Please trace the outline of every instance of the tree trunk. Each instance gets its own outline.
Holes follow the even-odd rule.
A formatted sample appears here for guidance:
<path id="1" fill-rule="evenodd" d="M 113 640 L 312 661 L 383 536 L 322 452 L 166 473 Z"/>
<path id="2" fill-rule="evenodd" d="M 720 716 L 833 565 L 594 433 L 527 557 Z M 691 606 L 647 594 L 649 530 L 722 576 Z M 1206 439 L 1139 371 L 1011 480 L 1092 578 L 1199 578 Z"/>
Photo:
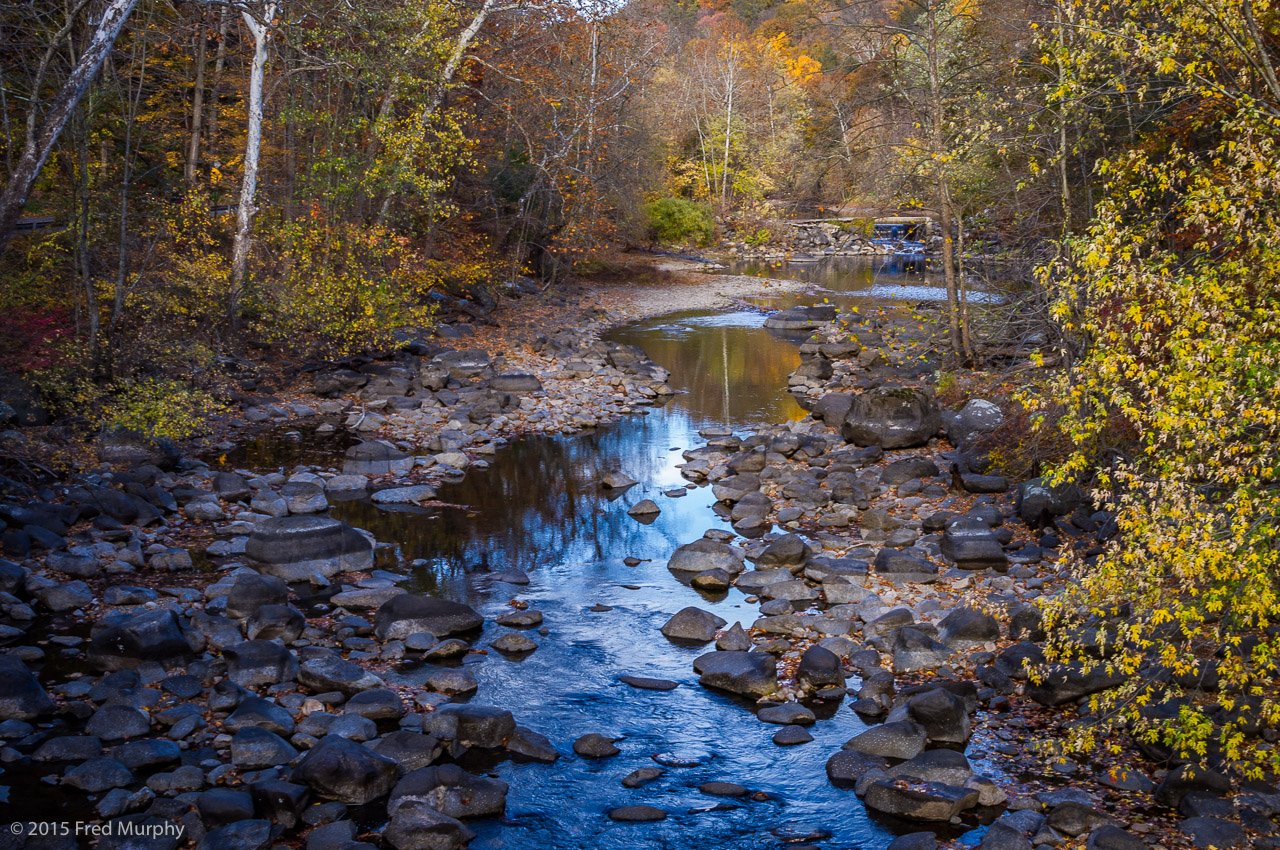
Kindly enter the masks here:
<path id="1" fill-rule="evenodd" d="M 943 241 L 942 250 L 942 261 L 949 308 L 950 338 L 953 353 L 958 357 L 963 356 L 963 346 L 960 327 L 960 309 L 957 287 L 952 230 L 953 218 L 950 191 L 945 165 L 941 162 L 935 162 L 936 175 L 936 187 Z M 927 9 L 928 39 L 929 48 L 927 57 L 930 92 L 931 130 L 931 142 L 934 156 L 941 158 L 947 148 L 944 126 L 942 86 L 939 65 L 939 37 L 936 4 L 934 0 L 929 0 Z"/>
<path id="2" fill-rule="evenodd" d="M 119 251 L 112 312 L 109 328 L 113 332 L 123 318 L 125 308 L 129 262 L 128 244 L 129 230 L 129 197 L 133 175 L 132 167 L 136 156 L 134 133 L 139 108 L 144 96 L 147 67 L 147 53 L 144 45 L 139 58 L 141 63 L 137 89 L 128 88 L 127 109 L 125 121 L 124 152 L 120 192 L 118 233 Z"/>
<path id="3" fill-rule="evenodd" d="M 598 64 L 598 22 L 593 18 L 591 32 L 591 59 L 587 138 L 587 149 L 589 156 L 594 154 L 594 145 L 596 110 L 596 99 Z"/>
<path id="4" fill-rule="evenodd" d="M 727 74 L 725 143 L 723 157 L 723 169 L 721 181 L 721 207 L 723 211 L 727 206 L 731 132 L 735 87 L 736 55 L 736 44 L 730 48 L 729 65 L 726 72 Z"/>
<path id="5" fill-rule="evenodd" d="M 89 361 L 96 370 L 98 363 L 101 318 L 98 298 L 93 279 L 89 256 L 89 235 L 91 192 L 89 170 L 89 134 L 87 117 L 83 109 L 73 131 L 75 138 L 78 173 L 77 188 L 77 212 L 75 254 L 77 270 L 85 296 L 89 335 L 88 344 Z"/>
<path id="6" fill-rule="evenodd" d="M 245 147 L 242 184 L 237 209 L 237 220 L 231 271 L 231 286 L 228 310 L 233 328 L 238 324 L 239 305 L 247 284 L 249 255 L 252 246 L 251 231 L 253 218 L 256 212 L 255 201 L 258 175 L 264 107 L 263 100 L 264 79 L 273 22 L 277 8 L 277 3 L 269 2 L 263 6 L 263 18 L 260 22 L 247 12 L 242 12 L 243 19 L 253 38 L 254 48 L 250 77 L 247 136 Z"/>
<path id="7" fill-rule="evenodd" d="M 97 74 L 138 0 L 112 0 L 104 11 L 90 43 L 55 97 L 40 129 L 28 142 L 0 197 L 0 253 L 6 247 L 24 207 L 32 187 L 72 113 L 92 80 Z"/>
<path id="8" fill-rule="evenodd" d="M 202 9 L 198 24 L 196 60 L 190 141 L 185 171 L 186 182 L 189 186 L 195 184 L 199 155 L 202 126 L 207 50 L 207 41 L 205 29 L 205 13 Z"/>
<path id="9" fill-rule="evenodd" d="M 960 323 L 963 349 L 966 361 L 971 366 L 975 364 L 976 360 L 970 332 L 969 297 L 967 286 L 967 275 L 964 257 L 964 217 L 962 213 L 958 216 L 957 239 L 957 275 L 960 305 Z"/>
<path id="10" fill-rule="evenodd" d="M 1059 102 L 1057 111 L 1058 123 L 1058 141 L 1059 151 L 1058 156 L 1060 191 L 1063 218 L 1062 233 L 1064 238 L 1071 233 L 1071 197 L 1068 173 L 1068 162 L 1069 152 L 1067 128 L 1067 104 L 1064 100 Z M 1066 47 L 1066 24 L 1063 18 L 1062 2 L 1055 3 L 1055 22 L 1058 51 L 1057 62 L 1058 85 L 1060 91 L 1064 90 L 1067 73 L 1063 58 Z"/>
<path id="11" fill-rule="evenodd" d="M 204 146 L 209 156 L 216 158 L 216 144 L 218 132 L 221 84 L 226 62 L 226 44 L 232 20 L 230 6 L 224 6 L 220 17 L 218 42 L 215 54 L 215 64 L 209 99 L 212 105 L 208 118 L 208 129 Z"/>
<path id="12" fill-rule="evenodd" d="M 953 222 L 953 215 L 948 183 L 943 175 L 939 175 L 937 188 L 940 216 L 940 224 L 943 231 L 942 261 L 949 308 L 950 337 L 953 352 L 958 358 L 964 354 L 960 321 L 960 308 L 952 232 Z"/>

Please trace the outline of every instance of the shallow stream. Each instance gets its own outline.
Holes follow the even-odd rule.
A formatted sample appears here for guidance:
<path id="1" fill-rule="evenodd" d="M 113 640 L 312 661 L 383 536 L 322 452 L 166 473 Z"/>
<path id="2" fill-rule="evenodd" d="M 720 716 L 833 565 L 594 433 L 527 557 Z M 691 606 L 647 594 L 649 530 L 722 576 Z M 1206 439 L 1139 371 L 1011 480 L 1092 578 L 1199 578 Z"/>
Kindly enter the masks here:
<path id="1" fill-rule="evenodd" d="M 510 709 L 519 723 L 548 736 L 563 756 L 553 765 L 504 762 L 477 766 L 510 784 L 505 820 L 472 822 L 477 850 L 504 848 L 761 848 L 815 840 L 823 847 L 882 849 L 894 834 L 920 829 L 872 816 L 852 792 L 833 788 L 824 773 L 827 759 L 865 726 L 846 704 L 816 706 L 815 742 L 783 748 L 770 741 L 780 727 L 759 722 L 748 704 L 698 686 L 692 660 L 710 647 L 675 646 L 658 632 L 669 615 L 692 604 L 749 627 L 758 611 L 738 590 L 708 596 L 681 583 L 664 565 L 675 548 L 727 524 L 717 516 L 710 487 L 690 488 L 685 496 L 663 495 L 690 486 L 679 474 L 680 450 L 702 445 L 698 430 L 725 425 L 739 432 L 804 415 L 784 386 L 799 360 L 797 342 L 763 328 L 764 312 L 747 309 L 671 315 L 621 328 L 611 338 L 643 347 L 653 360 L 672 371 L 670 385 L 687 391 L 662 407 L 577 436 L 524 438 L 498 453 L 487 470 L 471 470 L 463 482 L 441 488 L 438 498 L 466 508 L 386 510 L 361 500 L 336 504 L 330 513 L 397 546 L 403 561 L 422 560 L 409 589 L 467 602 L 487 617 L 480 648 L 507 630 L 492 623 L 517 598 L 544 613 L 547 636 L 529 632 L 540 648 L 518 661 L 495 652 L 466 658 L 480 684 L 473 701 Z M 578 758 L 571 751 L 572 740 L 591 731 L 620 737 L 621 755 L 600 760 Z M 619 780 L 665 752 L 688 762 L 641 789 L 625 789 Z M 661 807 L 670 817 L 658 824 L 613 823 L 605 815 L 613 807 L 641 804 Z M 738 783 L 766 795 L 762 800 L 714 798 L 700 793 L 697 786 L 711 780 Z M 636 690 L 617 680 L 626 674 L 677 680 L 681 686 L 670 692 Z M 609 470 L 620 470 L 641 483 L 614 499 L 597 482 Z M 648 525 L 627 515 L 628 508 L 646 497 L 658 502 L 662 513 Z M 389 674 L 403 683 L 421 684 L 435 667 L 423 665 Z M 527 588 L 506 584 L 494 576 L 514 566 L 530 574 Z M 261 467 L 272 451 L 235 457 L 235 463 Z M 932 288 L 923 275 L 907 297 Z M 844 279 L 861 283 L 875 279 L 857 271 Z M 867 287 L 850 285 L 848 297 L 862 297 Z M 623 565 L 628 556 L 643 560 L 637 567 Z"/>

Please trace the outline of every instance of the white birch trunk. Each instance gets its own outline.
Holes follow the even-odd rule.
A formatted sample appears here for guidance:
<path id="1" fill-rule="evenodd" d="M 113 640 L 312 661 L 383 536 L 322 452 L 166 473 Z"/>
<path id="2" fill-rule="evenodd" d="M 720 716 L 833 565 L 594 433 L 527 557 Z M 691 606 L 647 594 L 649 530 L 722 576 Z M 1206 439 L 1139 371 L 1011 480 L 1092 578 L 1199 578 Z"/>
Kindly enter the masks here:
<path id="1" fill-rule="evenodd" d="M 0 253 L 6 247 L 40 171 L 89 84 L 97 74 L 138 0 L 111 0 L 98 23 L 91 40 L 57 94 L 38 131 L 29 137 L 21 157 L 0 197 Z"/>
<path id="2" fill-rule="evenodd" d="M 246 11 L 242 11 L 242 17 L 253 38 L 254 50 L 250 76 L 247 135 L 243 163 L 243 177 L 237 209 L 237 220 L 232 262 L 232 275 L 229 309 L 234 325 L 240 299 L 243 295 L 248 275 L 248 261 L 252 245 L 251 228 L 256 209 L 255 202 L 258 177 L 264 107 L 263 100 L 264 79 L 273 20 L 279 7 L 274 1 L 263 5 L 261 22 Z"/>

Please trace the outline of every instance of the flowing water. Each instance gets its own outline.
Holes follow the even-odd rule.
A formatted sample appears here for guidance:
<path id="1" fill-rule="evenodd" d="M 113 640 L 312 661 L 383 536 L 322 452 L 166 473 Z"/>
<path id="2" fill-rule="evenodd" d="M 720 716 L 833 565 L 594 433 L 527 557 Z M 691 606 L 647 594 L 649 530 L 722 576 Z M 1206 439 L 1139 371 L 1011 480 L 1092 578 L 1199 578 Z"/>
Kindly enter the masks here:
<path id="1" fill-rule="evenodd" d="M 511 709 L 519 723 L 547 735 L 563 756 L 555 765 L 502 762 L 472 765 L 510 783 L 505 820 L 475 822 L 473 848 L 761 848 L 819 838 L 821 847 L 882 849 L 894 834 L 920 828 L 880 818 L 866 811 L 853 792 L 835 789 L 825 777 L 825 761 L 865 725 L 845 704 L 819 707 L 813 742 L 783 749 L 769 740 L 780 727 L 760 723 L 748 703 L 699 687 L 691 662 L 710 647 L 675 646 L 658 632 L 670 614 L 692 604 L 749 627 L 758 611 L 738 590 L 708 596 L 683 584 L 664 566 L 674 548 L 727 525 L 715 513 L 710 487 L 690 488 L 684 496 L 663 495 L 689 484 L 679 476 L 680 450 L 703 444 L 697 430 L 708 426 L 751 427 L 800 417 L 803 412 L 785 389 L 787 375 L 800 363 L 796 342 L 764 329 L 762 312 L 743 311 L 679 313 L 619 329 L 612 338 L 642 346 L 656 362 L 672 371 L 671 385 L 689 391 L 660 407 L 607 428 L 567 437 L 528 437 L 499 452 L 488 470 L 472 470 L 462 483 L 441 487 L 439 498 L 459 508 L 386 510 L 363 500 L 337 503 L 331 513 L 398 546 L 403 559 L 426 562 L 413 572 L 410 589 L 467 602 L 487 617 L 480 647 L 507 630 L 492 623 L 517 597 L 543 612 L 547 636 L 529 632 L 541 647 L 520 660 L 493 653 L 464 659 L 481 684 L 473 701 Z M 618 780 L 666 752 L 689 762 L 641 789 L 625 789 Z M 620 756 L 593 761 L 572 755 L 571 741 L 591 731 L 619 737 Z M 658 824 L 611 823 L 605 813 L 613 807 L 639 804 L 661 807 L 670 817 Z M 711 780 L 739 783 L 767 795 L 763 800 L 725 800 L 702 795 L 697 786 Z M 635 690 L 617 680 L 627 674 L 679 681 L 674 692 Z M 618 469 L 642 483 L 615 497 L 597 484 L 601 474 Z M 658 502 L 662 513 L 648 525 L 628 516 L 627 508 L 646 497 Z M 435 667 L 408 665 L 390 676 L 420 685 Z M 527 588 L 502 583 L 495 575 L 514 566 L 530 574 Z M 626 557 L 643 559 L 637 567 L 624 566 Z"/>

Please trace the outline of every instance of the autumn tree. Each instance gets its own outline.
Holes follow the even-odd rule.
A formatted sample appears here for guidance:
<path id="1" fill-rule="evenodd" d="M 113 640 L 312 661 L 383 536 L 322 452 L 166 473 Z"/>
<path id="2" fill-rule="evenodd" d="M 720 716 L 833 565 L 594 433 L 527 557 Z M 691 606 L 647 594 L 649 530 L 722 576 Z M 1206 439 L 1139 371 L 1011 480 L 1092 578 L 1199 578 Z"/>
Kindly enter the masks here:
<path id="1" fill-rule="evenodd" d="M 1078 578 L 1048 607 L 1053 660 L 1121 675 L 1122 685 L 1089 697 L 1093 723 L 1074 726 L 1069 745 L 1081 750 L 1128 730 L 1151 751 L 1216 766 L 1235 765 L 1254 777 L 1280 768 L 1278 751 L 1256 736 L 1280 721 L 1276 662 L 1280 655 L 1280 555 L 1274 542 L 1280 508 L 1280 320 L 1280 193 L 1277 189 L 1280 111 L 1275 9 L 1246 2 L 1141 2 L 1119 5 L 1091 1 L 1080 4 L 1076 38 L 1101 66 L 1127 67 L 1136 105 L 1163 116 L 1159 128 L 1142 134 L 1140 146 L 1116 151 L 1096 164 L 1105 194 L 1085 231 L 1065 243 L 1063 259 L 1044 272 L 1060 294 L 1055 315 L 1076 341 L 1073 360 L 1040 403 L 1056 402 L 1066 413 L 1056 424 L 1075 449 L 1056 477 L 1091 481 L 1096 499 L 1116 512 L 1119 533 L 1098 560 L 1073 564 Z"/>

